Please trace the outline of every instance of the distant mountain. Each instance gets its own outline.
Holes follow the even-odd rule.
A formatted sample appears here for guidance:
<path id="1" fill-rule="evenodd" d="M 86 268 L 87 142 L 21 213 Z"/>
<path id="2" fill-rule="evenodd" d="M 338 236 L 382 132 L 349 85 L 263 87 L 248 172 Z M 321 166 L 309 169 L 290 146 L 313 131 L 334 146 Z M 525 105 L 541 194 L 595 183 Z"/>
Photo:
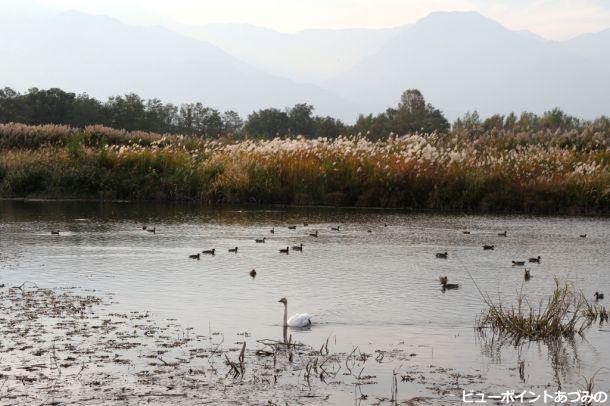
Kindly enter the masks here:
<path id="1" fill-rule="evenodd" d="M 581 35 L 573 39 L 566 41 L 563 43 L 568 49 L 586 59 L 597 64 L 598 66 L 607 68 L 607 71 L 610 76 L 610 29 L 605 30 L 597 33 L 594 33 Z"/>
<path id="2" fill-rule="evenodd" d="M 127 25 L 107 17 L 70 12 L 44 19 L 25 19 L 19 24 L 0 26 L 0 54 L 2 58 L 0 65 L 0 86 L 9 86 L 22 90 L 32 87 L 58 87 L 103 98 L 113 95 L 134 92 L 144 97 L 159 97 L 165 101 L 178 102 L 198 101 L 222 109 L 233 109 L 244 115 L 256 109 L 271 106 L 281 108 L 301 102 L 314 104 L 317 113 L 352 118 L 356 110 L 353 105 L 328 91 L 309 84 L 298 84 L 290 80 L 266 73 L 243 62 L 209 43 L 180 35 L 161 27 L 138 27 Z"/>
<path id="3" fill-rule="evenodd" d="M 268 72 L 299 81 L 314 82 L 327 79 L 345 71 L 375 52 L 390 39 L 406 27 L 382 29 L 310 29 L 291 34 L 245 24 L 212 24 L 198 27 L 182 28 L 182 32 L 196 38 L 208 41 L 234 56 Z"/>
<path id="4" fill-rule="evenodd" d="M 20 19 L 15 13 L 4 19 L 0 12 L 0 86 L 12 86 L 21 91 L 34 86 L 46 88 L 54 86 L 99 97 L 135 92 L 146 98 L 157 97 L 173 102 L 199 101 L 222 110 L 233 109 L 244 115 L 261 108 L 290 106 L 302 102 L 313 104 L 318 114 L 332 115 L 352 123 L 359 113 L 377 113 L 397 104 L 403 90 L 416 87 L 451 120 L 468 111 L 478 110 L 482 116 L 527 110 L 539 113 L 555 107 L 585 118 L 610 114 L 610 30 L 581 36 L 563 43 L 546 40 L 527 31 L 511 31 L 494 21 L 472 12 L 436 12 L 412 25 L 389 29 L 309 30 L 288 34 L 247 25 L 211 25 L 200 27 L 176 27 L 182 34 L 160 27 L 136 27 L 105 17 L 72 12 L 50 17 L 42 12 L 34 17 Z"/>
<path id="5" fill-rule="evenodd" d="M 433 13 L 391 39 L 374 54 L 344 73 L 323 84 L 344 97 L 360 102 L 362 111 L 380 111 L 397 102 L 402 91 L 409 88 L 418 88 L 435 105 L 440 108 L 452 119 L 467 111 L 477 110 L 483 115 L 526 110 L 540 112 L 558 106 L 570 113 L 589 118 L 603 114 L 610 115 L 610 76 L 607 68 L 583 59 L 562 44 L 508 30 L 499 24 L 475 12 L 450 12 L 446 13 Z M 596 46 L 604 45 L 600 39 Z"/>

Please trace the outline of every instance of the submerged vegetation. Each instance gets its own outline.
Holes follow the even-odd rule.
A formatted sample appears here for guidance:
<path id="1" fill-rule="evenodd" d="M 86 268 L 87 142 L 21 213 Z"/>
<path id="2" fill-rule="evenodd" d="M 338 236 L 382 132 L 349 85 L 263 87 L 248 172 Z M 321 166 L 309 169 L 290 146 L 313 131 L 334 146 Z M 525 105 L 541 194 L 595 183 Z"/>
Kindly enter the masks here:
<path id="1" fill-rule="evenodd" d="M 0 195 L 4 197 L 64 197 L 118 199 L 189 200 L 212 204 L 272 204 L 366 206 L 465 211 L 510 211 L 552 213 L 610 213 L 610 135 L 604 132 L 582 131 L 522 131 L 495 130 L 475 135 L 468 131 L 448 133 L 411 134 L 374 141 L 359 135 L 311 139 L 301 137 L 264 140 L 205 139 L 200 137 L 124 131 L 100 126 L 87 126 L 83 130 L 59 125 L 30 126 L 19 124 L 0 124 Z"/>

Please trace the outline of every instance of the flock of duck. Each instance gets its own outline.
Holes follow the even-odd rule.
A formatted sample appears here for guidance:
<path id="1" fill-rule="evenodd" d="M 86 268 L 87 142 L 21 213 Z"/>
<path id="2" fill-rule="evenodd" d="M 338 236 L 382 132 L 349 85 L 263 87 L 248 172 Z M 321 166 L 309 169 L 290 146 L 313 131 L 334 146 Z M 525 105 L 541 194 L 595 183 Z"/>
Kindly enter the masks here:
<path id="1" fill-rule="evenodd" d="M 277 301 L 284 304 L 284 310 L 283 327 L 306 327 L 311 325 L 311 315 L 307 313 L 296 314 L 289 318 L 287 316 L 287 299 L 283 298 Z M 448 276 L 440 276 L 439 281 L 441 285 L 442 291 L 459 289 L 460 284 L 452 283 L 448 283 Z M 541 263 L 542 257 L 539 255 L 535 257 L 530 257 L 527 261 L 523 260 L 512 260 L 512 266 L 525 266 L 526 263 Z M 216 248 L 210 248 L 202 251 L 198 253 L 189 255 L 189 259 L 200 260 L 202 255 L 216 255 Z M 299 252 L 303 251 L 304 243 L 279 249 L 279 254 L 289 254 L 290 250 Z M 435 257 L 441 259 L 448 259 L 449 255 L 447 251 L 435 253 Z M 524 268 L 524 280 L 527 281 L 531 279 L 531 273 L 530 269 Z M 150 227 L 143 225 L 142 230 L 155 234 L 156 232 L 156 227 Z M 266 243 L 266 237 L 253 239 L 256 244 L 262 244 Z M 486 244 L 482 246 L 483 250 L 495 250 L 495 245 Z M 604 299 L 604 294 L 599 292 L 595 292 L 594 296 L 596 300 Z M 308 237 L 317 238 L 319 237 L 318 229 L 313 232 L 308 233 Z M 238 254 L 239 247 L 228 248 L 229 253 Z M 331 225 L 330 230 L 336 232 L 341 231 L 341 226 L 332 227 Z M 257 274 L 256 270 L 252 269 L 249 273 L 250 277 L 255 278 Z M 497 235 L 504 238 L 508 236 L 507 231 L 503 231 Z M 51 235 L 60 235 L 60 230 L 52 230 Z M 286 227 L 290 230 L 296 230 L 297 225 L 291 225 Z M 275 234 L 275 228 L 270 228 L 270 234 Z M 579 238 L 586 238 L 588 234 L 580 234 Z M 471 234 L 470 231 L 462 231 L 463 234 Z M 304 222 L 302 226 L 307 227 L 308 223 Z M 371 234 L 371 228 L 366 231 Z M 387 227 L 386 223 L 383 227 Z"/>
<path id="2" fill-rule="evenodd" d="M 299 252 L 303 251 L 304 244 L 300 243 L 299 245 L 289 246 L 279 249 L 279 254 L 289 254 L 290 250 Z M 202 254 L 205 255 L 210 255 L 214 256 L 216 253 L 216 248 L 211 248 L 213 249 L 204 250 L 199 253 L 189 255 L 189 258 L 197 260 L 200 260 Z M 255 238 L 254 242 L 258 244 L 262 244 L 266 243 L 266 237 L 261 238 Z M 235 246 L 237 247 L 227 249 L 229 253 L 238 253 L 239 247 Z M 314 232 L 309 234 L 310 237 L 318 238 L 318 232 L 317 230 Z M 250 273 L 250 276 L 255 277 L 257 272 L 253 269 Z M 296 226 L 288 226 L 288 230 L 295 230 Z M 339 227 L 331 227 L 331 230 L 339 231 Z M 275 227 L 270 230 L 270 234 L 275 234 Z M 150 231 L 147 226 L 143 226 L 143 229 Z M 308 224 L 304 222 L 304 226 L 307 226 Z"/>
<path id="3" fill-rule="evenodd" d="M 448 276 L 440 276 L 439 280 L 443 292 L 450 290 L 459 289 L 459 284 L 448 283 Z M 541 263 L 542 257 L 539 255 L 535 257 L 530 257 L 527 261 L 523 260 L 512 260 L 512 265 L 517 267 L 526 265 L 526 263 Z M 528 282 L 531 278 L 531 273 L 530 269 L 524 268 L 524 280 Z M 448 259 L 448 252 L 440 252 L 435 254 L 436 258 L 444 259 Z M 599 292 L 595 292 L 594 295 L 595 300 L 600 300 L 604 298 L 604 294 Z M 494 250 L 496 245 L 490 245 L 486 244 L 482 246 L 483 250 Z M 508 235 L 507 231 L 503 231 L 497 235 L 503 237 L 507 237 Z M 586 238 L 588 234 L 580 234 L 579 238 Z M 470 231 L 463 231 L 462 234 L 471 234 Z"/>

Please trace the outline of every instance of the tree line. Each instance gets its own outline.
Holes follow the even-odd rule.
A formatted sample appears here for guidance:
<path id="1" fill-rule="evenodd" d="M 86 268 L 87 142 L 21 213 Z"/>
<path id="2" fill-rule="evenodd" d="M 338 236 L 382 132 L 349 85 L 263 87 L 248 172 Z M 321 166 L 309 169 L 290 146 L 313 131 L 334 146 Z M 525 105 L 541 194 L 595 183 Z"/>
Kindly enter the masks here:
<path id="1" fill-rule="evenodd" d="M 600 131 L 610 131 L 610 120 L 605 116 L 592 121 L 586 121 L 570 116 L 557 108 L 540 115 L 524 112 L 520 114 L 496 115 L 483 119 L 474 111 L 456 120 L 452 126 L 441 111 L 427 102 L 419 90 L 409 89 L 403 93 L 398 105 L 376 115 L 360 115 L 354 125 L 347 125 L 334 117 L 314 115 L 314 106 L 304 103 L 286 109 L 268 108 L 252 112 L 244 121 L 237 112 L 231 110 L 223 112 L 199 103 L 185 103 L 178 105 L 163 102 L 155 98 L 146 100 L 134 93 L 111 97 L 103 102 L 84 93 L 78 94 L 56 88 L 44 89 L 32 88 L 22 94 L 6 86 L 0 90 L 0 123 L 17 122 L 31 125 L 48 124 L 59 124 L 82 128 L 88 125 L 98 124 L 131 131 L 137 130 L 161 133 L 181 133 L 213 138 L 224 136 L 239 138 L 271 138 L 279 136 L 303 135 L 310 138 L 323 137 L 333 138 L 343 134 L 362 134 L 373 139 L 386 138 L 390 133 L 401 134 L 417 132 L 427 133 L 431 132 L 468 131 L 474 134 L 486 132 L 495 129 L 526 131 L 545 129 L 581 129 L 586 126 L 591 126 Z"/>

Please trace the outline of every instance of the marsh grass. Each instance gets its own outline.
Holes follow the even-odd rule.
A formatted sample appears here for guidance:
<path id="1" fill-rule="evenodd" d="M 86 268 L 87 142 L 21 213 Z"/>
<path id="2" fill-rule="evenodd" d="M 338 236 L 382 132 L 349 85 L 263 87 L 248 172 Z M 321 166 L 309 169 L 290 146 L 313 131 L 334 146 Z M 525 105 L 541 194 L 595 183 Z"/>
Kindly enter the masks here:
<path id="1" fill-rule="evenodd" d="M 372 141 L 360 136 L 344 136 L 333 139 L 279 138 L 268 140 L 203 139 L 188 135 L 167 135 L 119 130 L 93 125 L 82 130 L 62 126 L 27 126 L 19 124 L 0 124 L 0 197 L 71 197 L 138 200 L 189 200 L 212 204 L 271 204 L 393 207 L 421 210 L 450 210 L 488 212 L 583 213 L 610 213 L 610 154 L 608 134 L 585 132 L 493 132 L 474 139 L 468 133 L 392 135 L 384 140 Z"/>
<path id="2" fill-rule="evenodd" d="M 533 341 L 543 340 L 544 341 L 563 338 L 573 338 L 576 334 L 580 335 L 596 320 L 600 317 L 598 307 L 589 303 L 583 294 L 577 291 L 568 283 L 561 283 L 556 278 L 554 290 L 546 300 L 542 299 L 535 305 L 531 304 L 523 294 L 519 294 L 515 304 L 508 306 L 500 302 L 495 302 L 487 295 L 482 294 L 487 308 L 482 312 L 477 321 L 478 329 L 491 329 L 494 333 L 498 333 L 516 343 L 526 340 Z"/>

